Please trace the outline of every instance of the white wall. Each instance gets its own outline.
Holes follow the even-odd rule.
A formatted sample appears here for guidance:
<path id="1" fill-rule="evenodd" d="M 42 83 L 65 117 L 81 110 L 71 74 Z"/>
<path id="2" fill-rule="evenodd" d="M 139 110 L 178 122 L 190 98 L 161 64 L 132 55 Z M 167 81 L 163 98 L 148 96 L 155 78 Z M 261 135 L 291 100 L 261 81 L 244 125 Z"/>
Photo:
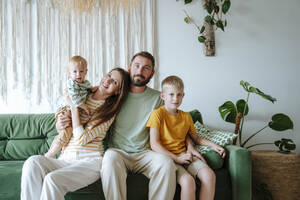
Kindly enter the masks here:
<path id="1" fill-rule="evenodd" d="M 244 129 L 247 135 L 260 129 L 270 120 L 272 115 L 278 113 L 284 113 L 290 116 L 294 123 L 294 129 L 283 132 L 272 131 L 269 127 L 255 137 L 250 144 L 260 142 L 272 142 L 283 137 L 293 139 L 297 146 L 297 152 L 300 153 L 300 95 L 298 87 L 300 86 L 300 29 L 299 25 L 300 15 L 300 0 L 294 0 L 283 1 L 279 0 L 252 0 L 232 1 L 232 6 L 227 16 L 228 26 L 224 32 L 216 31 L 216 57 L 205 57 L 202 44 L 197 41 L 197 32 L 194 26 L 187 24 L 183 21 L 184 15 L 182 9 L 186 9 L 191 16 L 199 23 L 201 23 L 205 13 L 200 0 L 195 1 L 189 5 L 184 5 L 182 0 L 178 1 L 172 0 L 157 0 L 158 53 L 159 81 L 171 74 L 178 75 L 184 80 L 186 95 L 181 109 L 188 111 L 196 108 L 200 110 L 207 125 L 219 129 L 233 130 L 235 125 L 224 122 L 219 115 L 218 107 L 228 100 L 235 102 L 239 99 L 246 97 L 246 93 L 239 84 L 240 80 L 248 81 L 254 86 L 277 99 L 274 104 L 256 95 L 251 95 L 249 103 L 250 109 L 248 117 L 244 125 Z M 259 148 L 273 149 L 273 146 L 265 146 Z"/>

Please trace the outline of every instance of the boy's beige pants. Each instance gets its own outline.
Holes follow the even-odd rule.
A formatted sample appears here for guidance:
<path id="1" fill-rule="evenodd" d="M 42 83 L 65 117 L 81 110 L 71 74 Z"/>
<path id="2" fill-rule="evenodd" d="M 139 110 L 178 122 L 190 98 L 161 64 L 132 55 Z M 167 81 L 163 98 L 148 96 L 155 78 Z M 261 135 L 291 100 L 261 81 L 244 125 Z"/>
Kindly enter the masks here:
<path id="1" fill-rule="evenodd" d="M 126 200 L 126 180 L 128 172 L 131 171 L 135 173 L 141 173 L 150 179 L 149 186 L 148 200 L 173 200 L 174 195 L 176 187 L 176 167 L 173 161 L 168 157 L 164 155 L 148 150 L 138 153 L 127 153 L 119 149 L 111 148 L 105 152 L 102 164 L 101 174 L 103 189 L 105 196 L 106 200 Z"/>

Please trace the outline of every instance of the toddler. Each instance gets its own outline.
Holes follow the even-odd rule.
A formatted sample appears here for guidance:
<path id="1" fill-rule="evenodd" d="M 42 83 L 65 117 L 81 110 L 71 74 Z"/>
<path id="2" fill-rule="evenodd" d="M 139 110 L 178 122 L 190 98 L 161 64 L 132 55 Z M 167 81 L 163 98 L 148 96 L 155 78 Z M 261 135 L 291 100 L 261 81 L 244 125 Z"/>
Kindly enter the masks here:
<path id="1" fill-rule="evenodd" d="M 87 61 L 83 57 L 79 56 L 73 56 L 69 61 L 67 65 L 68 77 L 67 86 L 67 90 L 70 98 L 74 106 L 81 108 L 80 117 L 83 124 L 87 122 L 91 113 L 89 107 L 85 103 L 87 96 L 90 91 L 94 92 L 98 87 L 92 88 L 92 87 L 89 81 L 85 79 L 87 72 Z M 60 152 L 63 147 L 67 145 L 72 135 L 72 127 L 68 127 L 63 131 L 61 131 L 57 137 L 56 136 L 48 151 L 45 155 L 47 157 L 53 157 Z M 70 111 L 68 106 L 63 106 L 65 107 L 60 108 L 56 114 L 56 120 L 59 113 L 64 113 L 68 115 L 71 115 Z"/>

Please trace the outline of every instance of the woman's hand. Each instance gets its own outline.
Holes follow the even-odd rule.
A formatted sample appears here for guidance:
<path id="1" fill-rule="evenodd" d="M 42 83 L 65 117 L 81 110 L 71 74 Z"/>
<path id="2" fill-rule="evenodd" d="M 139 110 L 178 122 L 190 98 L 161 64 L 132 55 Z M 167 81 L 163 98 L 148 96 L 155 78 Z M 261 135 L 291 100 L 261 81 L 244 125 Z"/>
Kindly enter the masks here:
<path id="1" fill-rule="evenodd" d="M 72 125 L 71 116 L 66 113 L 60 113 L 57 117 L 56 128 L 59 132 L 60 131 Z"/>

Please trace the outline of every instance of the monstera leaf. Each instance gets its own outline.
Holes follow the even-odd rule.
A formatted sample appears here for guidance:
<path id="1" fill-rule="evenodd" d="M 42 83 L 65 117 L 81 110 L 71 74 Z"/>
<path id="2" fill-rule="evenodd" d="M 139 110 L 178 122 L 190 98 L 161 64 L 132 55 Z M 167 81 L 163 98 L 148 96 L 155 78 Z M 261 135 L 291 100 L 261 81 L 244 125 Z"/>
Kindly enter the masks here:
<path id="1" fill-rule="evenodd" d="M 248 113 L 249 111 L 249 109 L 248 105 L 244 99 L 241 99 L 237 101 L 236 105 L 238 113 L 242 113 L 243 116 L 243 112 L 245 117 Z M 244 114 L 244 110 L 245 108 L 245 112 Z"/>
<path id="2" fill-rule="evenodd" d="M 281 113 L 279 113 L 272 116 L 272 121 L 268 124 L 271 129 L 278 131 L 284 131 L 289 129 L 293 129 L 293 123 L 291 119 L 286 115 Z"/>
<path id="3" fill-rule="evenodd" d="M 244 89 L 246 91 L 251 93 L 255 93 L 261 96 L 261 97 L 270 101 L 273 103 L 276 101 L 276 98 L 274 98 L 271 96 L 264 93 L 257 88 L 254 87 L 249 84 L 249 83 L 242 80 L 241 79 L 240 84 Z"/>
<path id="4" fill-rule="evenodd" d="M 244 113 L 245 117 L 248 113 L 249 109 L 247 103 L 242 99 L 238 100 L 235 106 L 234 103 L 230 101 L 225 102 L 224 104 L 219 107 L 219 111 L 222 118 L 222 119 L 226 121 L 226 122 L 235 123 L 236 117 L 239 112 L 243 114 L 245 106 L 246 106 L 245 115 Z"/>
<path id="5" fill-rule="evenodd" d="M 235 106 L 231 101 L 228 101 L 226 102 L 222 105 L 219 107 L 219 111 L 223 120 L 227 121 L 225 122 L 235 123 L 236 116 L 237 114 L 237 110 Z"/>
<path id="6" fill-rule="evenodd" d="M 273 143 L 279 148 L 279 152 L 284 153 L 288 153 L 292 150 L 295 150 L 296 148 L 296 144 L 294 144 L 294 142 L 290 139 L 283 138 L 280 140 L 278 140 Z"/>

